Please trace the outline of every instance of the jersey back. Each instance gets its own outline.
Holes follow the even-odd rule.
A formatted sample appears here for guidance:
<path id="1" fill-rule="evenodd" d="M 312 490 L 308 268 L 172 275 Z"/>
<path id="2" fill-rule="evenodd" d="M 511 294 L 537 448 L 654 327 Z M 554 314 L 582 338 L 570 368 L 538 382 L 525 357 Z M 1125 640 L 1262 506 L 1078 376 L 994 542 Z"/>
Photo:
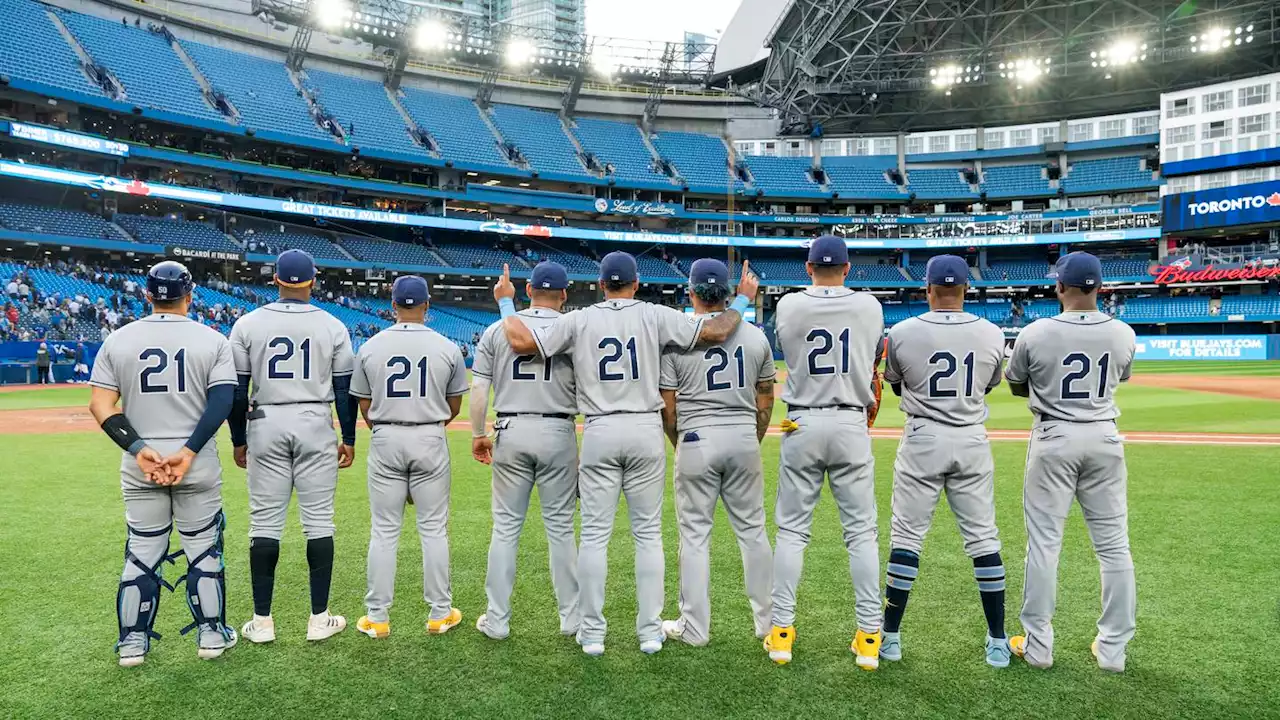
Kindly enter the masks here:
<path id="1" fill-rule="evenodd" d="M 1119 384 L 1129 378 L 1135 351 L 1135 334 L 1128 325 L 1101 312 L 1072 312 L 1038 320 L 1026 328 L 1017 338 L 1006 372 L 1009 382 L 1029 384 L 1028 407 L 1039 415 L 1074 422 L 1091 422 L 1113 420 L 1121 414 L 1114 401 L 1114 393 Z"/>
<path id="2" fill-rule="evenodd" d="M 123 413 L 143 439 L 186 439 L 193 432 L 206 407 L 208 388 L 237 382 L 229 341 L 218 332 L 182 316 L 165 313 L 149 315 L 114 332 L 105 340 L 97 355 L 90 381 L 92 385 L 119 391 Z"/>
<path id="3" fill-rule="evenodd" d="M 611 299 L 566 314 L 553 324 L 534 330 L 533 335 L 542 357 L 569 354 L 576 372 L 577 407 L 586 415 L 658 412 L 662 406 L 659 385 L 661 351 L 669 346 L 689 350 L 697 341 L 702 321 L 674 309 L 632 299 Z"/>
<path id="4" fill-rule="evenodd" d="M 865 408 L 875 403 L 870 381 L 883 337 L 883 312 L 879 301 L 868 293 L 857 293 L 843 287 L 814 286 L 785 296 L 779 300 L 776 311 L 776 337 L 787 367 L 787 376 L 782 398 L 789 405 L 812 407 L 843 405 Z"/>
<path id="5" fill-rule="evenodd" d="M 463 395 L 467 389 L 466 367 L 459 348 L 450 340 L 421 324 L 401 323 L 381 331 L 365 342 L 356 358 L 350 393 L 357 397 L 371 400 L 368 417 L 372 423 L 424 424 L 448 421 L 452 414 L 446 398 Z"/>
<path id="6" fill-rule="evenodd" d="M 677 428 L 680 432 L 710 426 L 746 425 L 754 427 L 756 420 L 756 384 L 766 381 L 772 383 L 776 375 L 772 349 L 764 333 L 752 324 L 740 323 L 734 333 L 723 344 L 684 351 L 669 349 L 663 352 L 660 389 L 676 391 Z"/>
<path id="7" fill-rule="evenodd" d="M 539 355 L 517 355 L 511 347 L 500 322 L 493 324 L 486 329 L 477 345 L 471 372 L 477 376 L 490 380 L 493 386 L 495 411 L 501 413 L 577 414 L 575 377 L 572 356 L 565 354 L 545 358 Z M 546 327 L 558 321 L 562 314 L 550 308 L 526 308 L 518 313 L 531 330 Z"/>
<path id="8" fill-rule="evenodd" d="M 246 314 L 235 323 L 230 336 L 236 372 L 251 375 L 253 387 L 251 400 L 258 405 L 305 403 L 328 403 L 333 401 L 332 377 L 351 374 L 354 360 L 348 333 L 341 321 L 314 305 L 294 302 L 274 302 Z"/>
<path id="9" fill-rule="evenodd" d="M 928 312 L 893 325 L 888 334 L 884 374 L 886 382 L 902 385 L 900 406 L 905 415 L 927 418 L 946 424 L 959 426 L 979 424 L 985 421 L 988 413 L 986 393 L 1000 383 L 1002 376 L 1004 333 L 991 322 L 966 312 Z"/>

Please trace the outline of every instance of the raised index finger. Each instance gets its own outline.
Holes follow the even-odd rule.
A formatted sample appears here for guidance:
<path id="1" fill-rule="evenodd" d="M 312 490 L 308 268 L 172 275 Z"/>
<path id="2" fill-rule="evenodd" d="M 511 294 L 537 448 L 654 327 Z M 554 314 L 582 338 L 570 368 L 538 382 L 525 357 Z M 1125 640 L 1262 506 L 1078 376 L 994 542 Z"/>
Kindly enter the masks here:
<path id="1" fill-rule="evenodd" d="M 510 277 L 509 264 L 504 263 L 503 268 L 503 282 L 510 282 Z"/>

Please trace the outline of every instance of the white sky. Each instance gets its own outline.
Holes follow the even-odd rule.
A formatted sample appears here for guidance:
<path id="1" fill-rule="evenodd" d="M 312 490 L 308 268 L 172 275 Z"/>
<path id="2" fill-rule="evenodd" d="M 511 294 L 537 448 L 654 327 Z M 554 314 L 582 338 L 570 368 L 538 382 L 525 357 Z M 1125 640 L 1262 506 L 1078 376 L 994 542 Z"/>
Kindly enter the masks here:
<path id="1" fill-rule="evenodd" d="M 685 30 L 718 36 L 729 23 L 741 0 L 586 0 L 586 32 L 591 35 L 643 40 L 682 41 Z"/>

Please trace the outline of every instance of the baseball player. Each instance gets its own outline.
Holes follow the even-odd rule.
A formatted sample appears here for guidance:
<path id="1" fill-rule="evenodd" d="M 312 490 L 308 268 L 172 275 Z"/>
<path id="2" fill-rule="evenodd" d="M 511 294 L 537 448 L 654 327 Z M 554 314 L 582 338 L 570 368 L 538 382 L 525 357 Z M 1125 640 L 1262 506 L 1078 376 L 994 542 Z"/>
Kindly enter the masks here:
<path id="1" fill-rule="evenodd" d="M 162 578 L 162 564 L 183 553 L 187 556 L 186 594 L 193 621 L 182 633 L 198 629 L 198 657 L 210 660 L 236 644 L 236 632 L 226 625 L 221 470 L 214 436 L 232 408 L 236 380 L 230 345 L 222 335 L 186 318 L 193 285 L 190 272 L 180 263 L 165 261 L 150 268 L 145 284 L 154 313 L 115 332 L 101 346 L 90 380 L 92 386 L 91 413 L 109 437 L 122 448 L 121 479 L 128 533 L 124 566 L 116 601 L 119 630 L 117 649 L 120 666 L 142 665 L 153 638 L 161 587 L 174 588 Z M 183 551 L 169 555 L 169 535 L 176 524 Z"/>
<path id="2" fill-rule="evenodd" d="M 775 543 L 772 630 L 764 645 L 774 663 L 784 664 L 792 660 L 796 596 L 814 512 L 826 477 L 841 518 L 855 594 L 857 629 L 852 647 L 858 666 L 869 671 L 877 668 L 881 626 L 874 470 L 868 424 L 877 406 L 874 386 L 883 332 L 881 303 L 868 293 L 856 293 L 843 285 L 850 268 L 844 240 L 829 235 L 816 238 L 810 245 L 806 267 L 813 285 L 779 299 L 776 310 L 776 335 L 788 372 L 782 397 L 789 409 L 783 422 L 775 519 L 778 530 Z"/>
<path id="3" fill-rule="evenodd" d="M 354 459 L 355 411 L 348 392 L 354 359 L 347 329 L 340 321 L 309 302 L 316 272 L 311 256 L 300 250 L 287 250 L 277 258 L 275 278 L 280 299 L 250 312 L 236 322 L 230 337 L 239 383 L 236 406 L 229 421 L 237 466 L 246 467 L 250 502 L 250 566 L 255 616 L 242 627 L 241 634 L 254 644 L 274 641 L 275 629 L 271 611 L 275 572 L 289 499 L 296 488 L 309 568 L 311 615 L 307 627 L 307 640 L 323 640 L 346 628 L 345 618 L 327 612 L 334 553 L 334 506 L 338 469 L 349 467 Z M 331 403 L 336 407 L 343 439 L 339 446 L 332 427 Z"/>
<path id="4" fill-rule="evenodd" d="M 994 465 L 984 425 L 988 412 L 985 396 L 1001 382 L 1004 335 L 993 323 L 963 311 L 969 270 L 964 258 L 941 254 L 929 260 L 926 270 L 926 293 L 931 311 L 896 324 L 888 333 L 884 378 L 901 398 L 901 408 L 907 417 L 894 466 L 890 555 L 887 563 L 883 639 L 878 656 L 891 662 L 902 658 L 899 628 L 913 583 L 919 572 L 919 556 L 936 507 L 944 490 L 964 541 L 965 552 L 972 560 L 987 627 L 985 662 L 996 668 L 1008 667 L 1010 652 L 1004 629 L 1005 577 L 994 511 Z"/>
<path id="5" fill-rule="evenodd" d="M 367 614 L 358 620 L 357 630 L 376 639 L 390 635 L 389 610 L 393 603 L 398 544 L 406 501 L 414 503 L 422 551 L 424 597 L 430 608 L 426 629 L 431 634 L 443 634 L 460 623 L 463 614 L 451 605 L 448 530 L 450 487 L 450 459 L 445 427 L 458 414 L 467 385 L 466 368 L 458 346 L 424 325 L 429 301 L 428 283 L 419 276 L 401 276 L 393 283 L 392 298 L 397 324 L 378 333 L 360 348 L 350 388 L 373 432 L 368 456 L 368 487 L 371 512 L 371 530 L 368 554 Z"/>
<path id="6" fill-rule="evenodd" d="M 603 655 L 606 624 L 603 612 L 608 547 L 620 492 L 626 496 L 635 548 L 635 568 L 638 608 L 636 628 L 642 652 L 651 654 L 660 651 L 664 637 L 660 620 L 664 590 L 664 564 L 661 529 L 665 466 L 659 385 L 661 351 L 669 346 L 681 349 L 724 342 L 735 331 L 759 284 L 745 263 L 739 294 L 727 311 L 713 318 L 688 318 L 678 310 L 633 299 L 639 285 L 635 259 L 627 253 L 613 252 L 601 260 L 601 283 L 606 300 L 565 315 L 552 324 L 535 330 L 514 313 L 514 290 L 506 270 L 494 293 L 503 316 L 503 329 L 514 352 L 549 358 L 569 354 L 577 374 L 577 406 L 586 416 L 578 474 L 582 524 L 578 563 L 579 603 L 582 620 L 577 639 L 586 655 Z"/>
<path id="7" fill-rule="evenodd" d="M 665 637 L 696 646 L 706 645 L 710 638 L 710 536 L 717 500 L 722 498 L 741 551 L 747 594 L 752 611 L 756 637 L 763 640 L 770 628 L 772 572 L 772 552 L 766 535 L 763 491 L 764 479 L 759 444 L 769 426 L 774 402 L 775 367 L 772 348 L 762 330 L 745 322 L 723 343 L 687 351 L 669 349 L 663 353 L 660 389 L 664 401 L 663 420 L 668 437 L 677 450 L 674 482 L 679 533 L 680 593 L 680 619 L 662 622 Z M 699 259 L 690 266 L 689 293 L 696 317 L 713 317 L 724 311 L 730 291 L 728 267 L 717 259 Z"/>
<path id="8" fill-rule="evenodd" d="M 486 581 L 487 610 L 477 621 L 477 628 L 491 638 L 502 639 L 509 635 L 510 599 L 515 580 L 517 547 L 533 487 L 537 485 L 549 550 L 551 577 L 556 596 L 561 634 L 573 635 L 579 628 L 576 542 L 574 524 L 577 495 L 576 389 L 572 359 L 566 355 L 553 358 L 516 354 L 511 348 L 499 322 L 488 327 L 476 345 L 470 401 L 473 456 L 480 462 L 492 465 L 492 506 L 493 524 Z M 557 263 L 546 260 L 535 267 L 526 289 L 532 305 L 518 314 L 533 329 L 555 324 L 567 297 L 567 270 Z M 497 418 L 493 440 L 484 433 L 491 384 Z"/>
<path id="9" fill-rule="evenodd" d="M 1024 489 L 1024 511 L 1027 534 L 1027 555 L 1021 621 L 1026 635 L 1010 637 L 1012 651 L 1037 668 L 1052 666 L 1053 632 L 1051 621 L 1056 601 L 1057 567 L 1066 518 L 1073 498 L 1079 502 L 1101 568 L 1102 612 L 1092 649 L 1100 668 L 1117 672 L 1125 670 L 1125 647 L 1134 634 L 1136 619 L 1135 581 L 1127 528 L 1127 474 L 1123 445 L 1115 422 L 1120 413 L 1113 398 L 1117 386 L 1129 378 L 1135 350 L 1135 334 L 1128 325 L 1097 310 L 1097 290 L 1103 284 L 1099 259 L 1082 251 L 1061 256 L 1055 267 L 1056 291 L 1064 311 L 1056 316 L 1035 321 L 1018 336 L 1006 373 L 1013 394 L 1026 397 L 1035 420 L 1029 444 Z"/>

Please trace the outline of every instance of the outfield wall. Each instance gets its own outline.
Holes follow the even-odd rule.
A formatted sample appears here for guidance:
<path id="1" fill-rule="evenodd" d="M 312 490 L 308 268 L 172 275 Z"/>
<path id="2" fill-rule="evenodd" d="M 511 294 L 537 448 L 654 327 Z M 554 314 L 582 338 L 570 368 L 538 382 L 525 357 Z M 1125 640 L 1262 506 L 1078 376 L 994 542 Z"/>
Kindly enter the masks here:
<path id="1" fill-rule="evenodd" d="M 1136 360 L 1172 360 L 1176 361 L 1197 360 L 1245 361 L 1254 360 L 1280 360 L 1280 335 L 1191 335 L 1137 336 Z"/>

